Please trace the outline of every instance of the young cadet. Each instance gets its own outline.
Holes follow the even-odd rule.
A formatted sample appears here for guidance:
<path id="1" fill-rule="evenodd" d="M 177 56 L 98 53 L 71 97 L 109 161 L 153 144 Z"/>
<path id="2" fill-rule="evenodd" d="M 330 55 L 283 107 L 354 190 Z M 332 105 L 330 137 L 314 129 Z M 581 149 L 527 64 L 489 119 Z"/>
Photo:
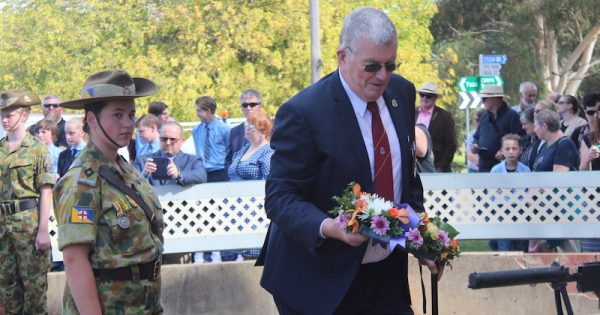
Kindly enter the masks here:
<path id="1" fill-rule="evenodd" d="M 63 254 L 67 281 L 63 302 L 63 314 L 162 314 L 160 270 L 163 247 L 162 231 L 164 227 L 161 205 L 156 194 L 145 178 L 118 154 L 116 150 L 129 144 L 134 127 L 135 111 L 134 98 L 155 94 L 157 87 L 152 81 L 142 78 L 133 78 L 125 71 L 102 71 L 87 78 L 81 91 L 81 99 L 66 102 L 61 105 L 71 109 L 85 109 L 84 128 L 89 134 L 89 142 L 54 189 L 56 215 L 59 227 L 58 245 Z"/>
<path id="2" fill-rule="evenodd" d="M 26 131 L 24 123 L 29 118 L 30 106 L 40 104 L 39 98 L 25 91 L 19 90 L 8 90 L 0 94 L 0 110 L 2 127 L 6 132 L 6 137 L 0 139 L 0 304 L 4 304 L 6 314 L 47 314 L 46 296 L 47 286 L 47 273 L 50 267 L 50 239 L 48 233 L 48 219 L 50 214 L 52 201 L 52 187 L 55 183 L 55 177 L 50 173 L 48 151 L 46 147 Z"/>

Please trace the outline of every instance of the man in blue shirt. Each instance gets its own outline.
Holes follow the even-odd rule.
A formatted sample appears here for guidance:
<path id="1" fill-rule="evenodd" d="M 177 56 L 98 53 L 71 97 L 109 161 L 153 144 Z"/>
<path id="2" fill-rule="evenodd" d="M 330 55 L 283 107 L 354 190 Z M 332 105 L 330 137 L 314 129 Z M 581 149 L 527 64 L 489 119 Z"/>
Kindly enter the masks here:
<path id="1" fill-rule="evenodd" d="M 216 102 L 212 97 L 206 96 L 202 96 L 195 100 L 196 114 L 201 120 L 200 124 L 194 128 L 192 134 L 197 155 L 204 159 L 204 163 L 207 173 L 207 182 L 217 182 L 228 181 L 227 171 L 225 168 L 225 160 L 229 144 L 230 130 L 228 126 L 215 116 L 216 108 Z"/>

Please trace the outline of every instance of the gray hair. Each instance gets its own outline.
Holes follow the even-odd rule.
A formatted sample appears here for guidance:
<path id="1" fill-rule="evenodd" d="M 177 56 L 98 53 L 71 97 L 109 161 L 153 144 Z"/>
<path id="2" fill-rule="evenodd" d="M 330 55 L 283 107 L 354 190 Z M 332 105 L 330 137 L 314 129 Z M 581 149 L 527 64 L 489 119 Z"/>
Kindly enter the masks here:
<path id="1" fill-rule="evenodd" d="M 544 124 L 546 124 L 549 131 L 552 132 L 556 132 L 560 130 L 560 117 L 558 113 L 549 109 L 544 109 L 536 114 L 534 118 L 536 125 L 541 126 Z"/>
<path id="2" fill-rule="evenodd" d="M 519 87 L 519 91 L 520 93 L 524 93 L 526 90 L 531 88 L 535 90 L 537 93 L 537 86 L 533 83 L 529 81 L 527 81 L 522 83 L 521 83 Z"/>
<path id="3" fill-rule="evenodd" d="M 183 128 L 181 124 L 177 122 L 171 121 L 164 123 L 161 127 L 159 132 L 161 136 L 166 126 L 174 126 L 178 128 L 180 137 L 183 137 Z"/>
<path id="4" fill-rule="evenodd" d="M 258 102 L 262 104 L 263 101 L 262 96 L 257 90 L 251 89 L 247 89 L 243 91 L 240 97 L 240 103 L 245 99 L 254 97 L 255 98 L 256 98 Z"/>
<path id="5" fill-rule="evenodd" d="M 340 49 L 348 48 L 352 49 L 351 46 L 356 39 L 363 38 L 371 41 L 379 47 L 387 46 L 393 43 L 397 38 L 397 34 L 396 29 L 393 23 L 383 11 L 368 7 L 363 7 L 355 10 L 346 17 L 340 35 Z"/>
<path id="6" fill-rule="evenodd" d="M 62 99 L 58 96 L 55 94 L 47 94 L 43 99 L 41 103 L 41 105 L 42 107 L 44 103 L 45 105 L 45 101 L 50 100 L 56 100 L 60 103 L 62 103 Z"/>

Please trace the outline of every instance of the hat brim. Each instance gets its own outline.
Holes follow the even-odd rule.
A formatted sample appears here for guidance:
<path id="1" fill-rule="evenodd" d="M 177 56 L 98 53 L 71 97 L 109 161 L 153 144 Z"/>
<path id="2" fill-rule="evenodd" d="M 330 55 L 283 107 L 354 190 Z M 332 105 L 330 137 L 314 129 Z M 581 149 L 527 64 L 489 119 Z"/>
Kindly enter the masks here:
<path id="1" fill-rule="evenodd" d="M 84 109 L 87 104 L 105 101 L 131 99 L 153 95 L 157 92 L 158 88 L 155 83 L 150 80 L 143 78 L 132 78 L 135 86 L 136 94 L 132 95 L 107 96 L 99 97 L 94 97 L 88 98 L 69 101 L 61 103 L 60 106 L 64 108 L 71 109 Z"/>
<path id="2" fill-rule="evenodd" d="M 437 92 L 432 90 L 426 89 L 421 89 L 416 92 L 420 93 L 424 93 L 433 94 L 438 96 L 441 95 Z"/>
<path id="3" fill-rule="evenodd" d="M 490 94 L 486 95 L 482 95 L 478 96 L 482 99 L 487 98 L 489 98 L 504 97 L 504 95 L 502 94 Z"/>

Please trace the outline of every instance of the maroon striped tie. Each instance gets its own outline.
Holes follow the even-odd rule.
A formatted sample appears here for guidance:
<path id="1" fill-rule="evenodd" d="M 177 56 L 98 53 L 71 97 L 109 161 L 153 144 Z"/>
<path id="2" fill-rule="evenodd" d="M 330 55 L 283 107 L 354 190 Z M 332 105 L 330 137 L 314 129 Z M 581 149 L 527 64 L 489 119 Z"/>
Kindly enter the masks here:
<path id="1" fill-rule="evenodd" d="M 372 131 L 374 155 L 374 164 L 375 168 L 374 181 L 374 192 L 378 195 L 389 201 L 395 202 L 394 201 L 393 174 L 390 149 L 388 138 L 382 123 L 378 107 L 376 102 L 368 102 L 367 109 L 372 113 Z"/>

